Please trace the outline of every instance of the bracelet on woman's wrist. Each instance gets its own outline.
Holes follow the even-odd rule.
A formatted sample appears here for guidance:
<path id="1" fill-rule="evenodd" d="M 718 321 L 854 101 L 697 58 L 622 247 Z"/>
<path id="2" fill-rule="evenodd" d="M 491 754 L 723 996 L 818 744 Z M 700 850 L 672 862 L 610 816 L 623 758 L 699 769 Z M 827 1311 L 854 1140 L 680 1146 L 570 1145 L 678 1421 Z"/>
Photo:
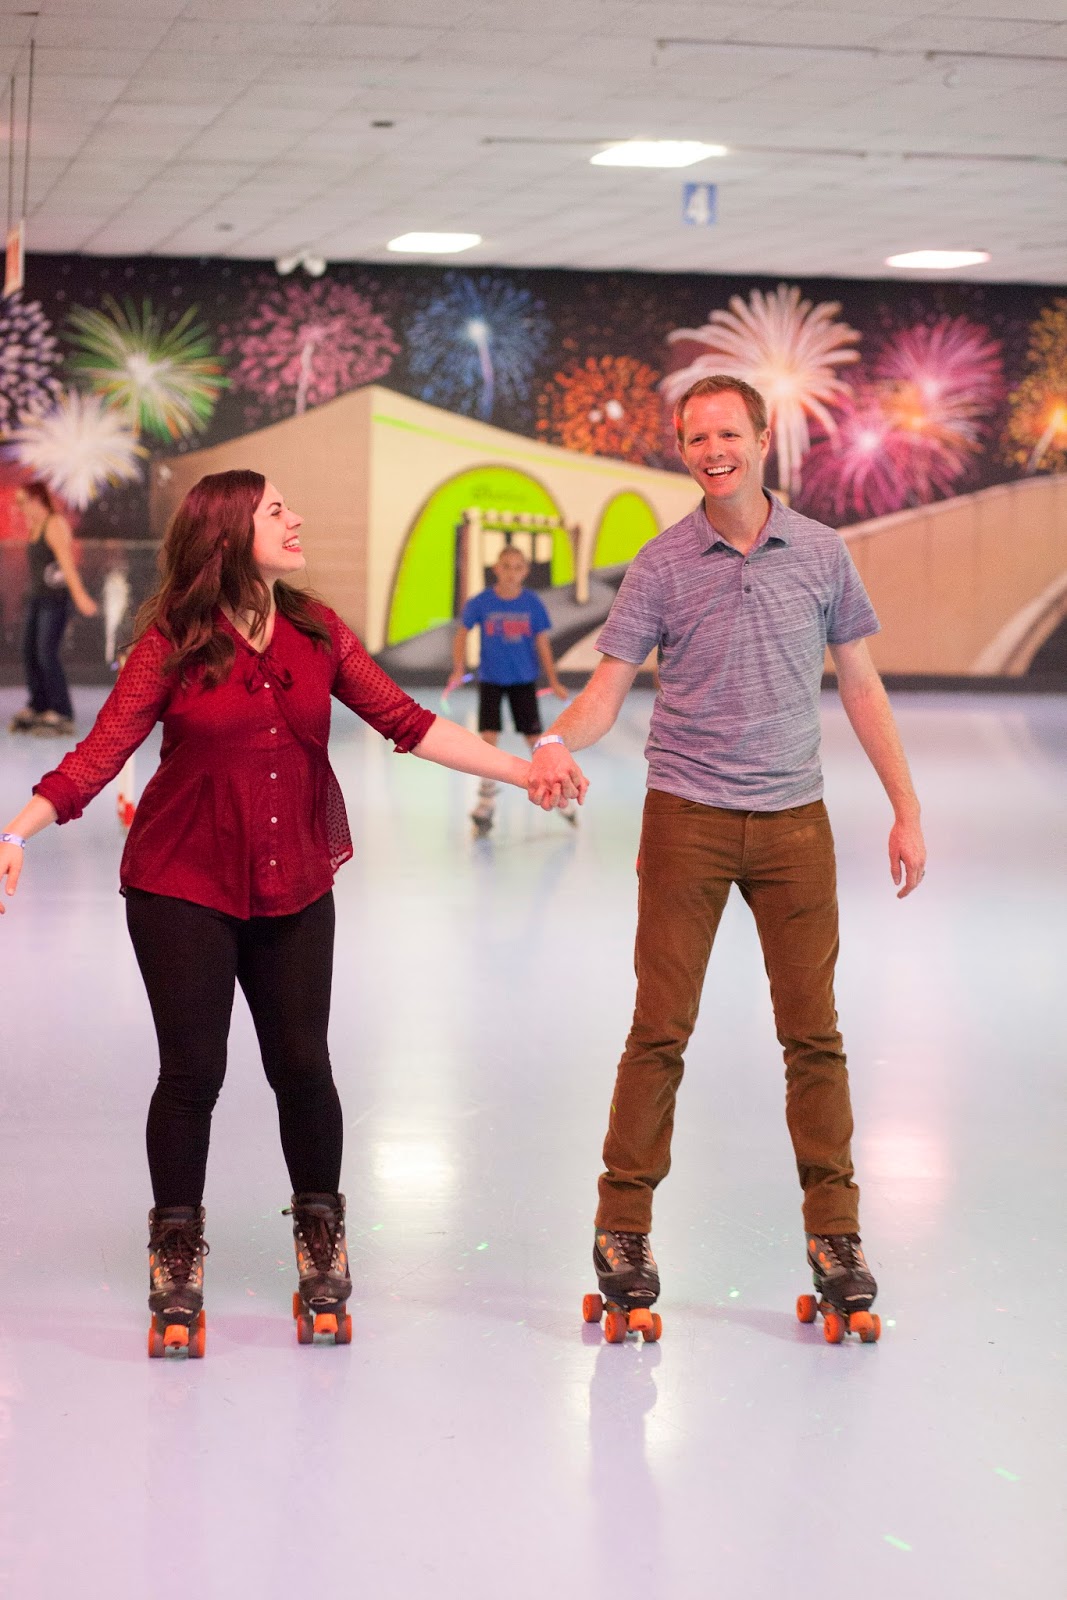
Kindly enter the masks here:
<path id="1" fill-rule="evenodd" d="M 0 843 L 8 843 L 17 845 L 25 851 L 27 840 L 22 836 L 13 832 L 4 832 L 0 837 Z"/>

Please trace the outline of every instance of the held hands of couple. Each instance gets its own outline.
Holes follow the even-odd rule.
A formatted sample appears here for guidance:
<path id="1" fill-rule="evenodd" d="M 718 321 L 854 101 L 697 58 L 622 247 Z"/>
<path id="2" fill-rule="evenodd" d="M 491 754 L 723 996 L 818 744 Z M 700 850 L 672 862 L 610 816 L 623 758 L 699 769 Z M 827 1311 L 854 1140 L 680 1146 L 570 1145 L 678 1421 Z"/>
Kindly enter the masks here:
<path id="1" fill-rule="evenodd" d="M 531 759 L 527 788 L 530 801 L 545 810 L 564 807 L 573 801 L 583 803 L 588 786 L 588 781 L 563 742 L 556 737 L 549 736 L 551 741 L 535 746 Z"/>

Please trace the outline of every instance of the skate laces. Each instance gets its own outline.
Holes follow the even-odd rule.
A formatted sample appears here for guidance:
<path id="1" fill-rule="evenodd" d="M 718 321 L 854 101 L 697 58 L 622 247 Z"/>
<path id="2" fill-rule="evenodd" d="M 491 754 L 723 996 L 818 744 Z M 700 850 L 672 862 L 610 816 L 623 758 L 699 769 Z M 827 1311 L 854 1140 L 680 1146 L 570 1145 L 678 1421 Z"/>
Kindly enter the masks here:
<path id="1" fill-rule="evenodd" d="M 619 1244 L 620 1250 L 627 1265 L 638 1270 L 642 1270 L 655 1266 L 648 1240 L 648 1234 L 625 1232 L 615 1232 L 612 1236 Z"/>
<path id="2" fill-rule="evenodd" d="M 149 1240 L 149 1249 L 154 1251 L 172 1281 L 177 1284 L 185 1284 L 201 1258 L 209 1253 L 209 1247 L 202 1237 L 199 1223 L 192 1221 L 177 1221 L 161 1224 L 159 1235 Z"/>
<path id="3" fill-rule="evenodd" d="M 317 1271 L 328 1274 L 336 1260 L 343 1222 L 340 1216 L 321 1213 L 294 1206 L 286 1214 L 292 1215 L 301 1239 L 311 1257 Z"/>

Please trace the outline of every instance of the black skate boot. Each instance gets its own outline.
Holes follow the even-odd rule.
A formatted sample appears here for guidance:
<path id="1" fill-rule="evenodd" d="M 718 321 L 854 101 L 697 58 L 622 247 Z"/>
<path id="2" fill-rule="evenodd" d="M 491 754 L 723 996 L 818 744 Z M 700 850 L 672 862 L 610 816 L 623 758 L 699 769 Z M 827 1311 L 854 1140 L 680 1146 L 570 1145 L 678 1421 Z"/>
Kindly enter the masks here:
<path id="1" fill-rule="evenodd" d="M 807 1235 L 808 1259 L 818 1297 L 803 1295 L 797 1301 L 797 1315 L 802 1322 L 813 1322 L 819 1313 L 824 1317 L 824 1335 L 828 1343 L 840 1343 L 847 1331 L 858 1334 L 864 1342 L 875 1342 L 880 1335 L 880 1318 L 869 1311 L 877 1293 L 877 1284 L 866 1262 L 858 1234 Z"/>
<path id="2" fill-rule="evenodd" d="M 150 1291 L 149 1300 L 152 1321 L 148 1337 L 149 1357 L 162 1357 L 168 1352 L 184 1352 L 191 1358 L 203 1357 L 206 1345 L 206 1321 L 203 1305 L 204 1258 L 210 1249 L 203 1237 L 204 1213 L 203 1208 L 172 1207 L 153 1209 L 149 1214 Z"/>
<path id="3" fill-rule="evenodd" d="M 351 1343 L 352 1323 L 345 1306 L 352 1289 L 345 1234 L 345 1197 L 339 1194 L 305 1193 L 293 1196 L 291 1206 L 282 1214 L 291 1215 L 300 1287 L 293 1295 L 293 1314 L 296 1321 L 298 1343 L 312 1344 L 316 1334 L 331 1335 L 336 1344 Z"/>
<path id="4" fill-rule="evenodd" d="M 604 1334 L 608 1342 L 622 1342 L 630 1331 L 640 1332 L 647 1343 L 658 1340 L 662 1331 L 662 1318 L 650 1309 L 660 1295 L 660 1280 L 647 1233 L 616 1232 L 600 1229 L 595 1236 L 593 1259 L 601 1294 L 586 1296 L 583 1302 L 583 1319 L 587 1322 L 599 1322 L 606 1312 Z"/>

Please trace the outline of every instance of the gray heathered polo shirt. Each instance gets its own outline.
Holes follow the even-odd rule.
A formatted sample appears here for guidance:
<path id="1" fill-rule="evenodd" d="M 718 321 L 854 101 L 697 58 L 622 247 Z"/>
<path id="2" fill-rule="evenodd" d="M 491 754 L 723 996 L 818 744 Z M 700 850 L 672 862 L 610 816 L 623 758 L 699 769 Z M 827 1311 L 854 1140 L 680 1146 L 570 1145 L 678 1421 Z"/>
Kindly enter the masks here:
<path id="1" fill-rule="evenodd" d="M 659 646 L 661 689 L 656 699 L 647 746 L 648 786 L 705 804 L 748 811 L 773 811 L 821 798 L 819 694 L 826 645 L 849 642 L 879 631 L 877 617 L 839 533 L 799 514 L 769 495 L 772 510 L 758 541 L 746 558 L 714 532 L 700 503 L 693 512 L 645 545 L 631 563 L 595 647 L 602 653 L 639 665 Z"/>

